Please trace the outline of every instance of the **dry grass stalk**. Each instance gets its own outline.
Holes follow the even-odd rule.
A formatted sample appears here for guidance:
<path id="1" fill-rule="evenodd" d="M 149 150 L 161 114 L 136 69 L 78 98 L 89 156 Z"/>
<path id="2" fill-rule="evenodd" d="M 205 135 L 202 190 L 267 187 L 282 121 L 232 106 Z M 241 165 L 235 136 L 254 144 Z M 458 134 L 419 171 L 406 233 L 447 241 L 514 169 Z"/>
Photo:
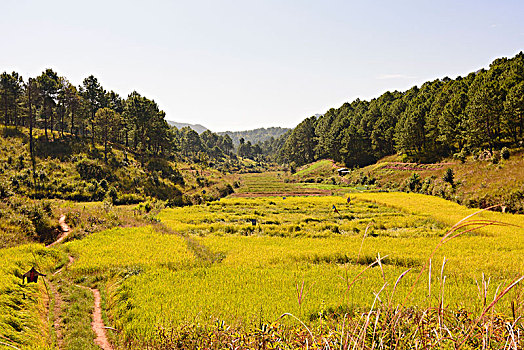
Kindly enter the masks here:
<path id="1" fill-rule="evenodd" d="M 496 295 L 493 301 L 486 307 L 482 313 L 477 319 L 470 329 L 470 330 L 462 342 L 458 345 L 457 349 L 458 349 L 465 344 L 467 340 L 471 337 L 473 330 L 490 309 L 492 309 L 500 299 L 506 295 L 509 291 L 524 279 L 524 274 L 523 276 L 515 278 L 510 285 L 507 286 L 500 294 Z"/>
<path id="2" fill-rule="evenodd" d="M 364 241 L 367 236 L 368 230 L 373 223 L 374 222 L 370 222 L 366 227 L 365 232 L 363 236 L 359 250 L 357 257 L 356 263 L 358 264 L 360 257 L 360 256 Z"/>
<path id="3" fill-rule="evenodd" d="M 450 229 L 442 238 L 433 250 L 428 259 L 428 260 L 421 269 L 405 299 L 403 304 L 406 304 L 407 300 L 411 297 L 416 285 L 422 274 L 429 265 L 430 261 L 434 256 L 437 250 L 444 244 L 457 237 L 473 231 L 478 230 L 484 227 L 489 226 L 516 226 L 514 225 L 496 221 L 489 220 L 485 220 L 465 221 L 475 215 L 484 211 L 498 206 L 494 206 L 476 212 L 467 216 L 461 220 Z M 464 231 L 460 231 L 461 229 L 465 229 Z"/>

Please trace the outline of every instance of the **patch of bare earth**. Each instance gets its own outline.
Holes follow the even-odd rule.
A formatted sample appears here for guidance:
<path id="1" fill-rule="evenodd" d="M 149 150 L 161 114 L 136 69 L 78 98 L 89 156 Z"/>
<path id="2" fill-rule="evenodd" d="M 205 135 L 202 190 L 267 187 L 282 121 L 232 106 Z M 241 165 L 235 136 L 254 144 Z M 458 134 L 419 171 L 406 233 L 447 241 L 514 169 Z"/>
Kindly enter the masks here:
<path id="1" fill-rule="evenodd" d="M 50 247 L 60 243 L 68 236 L 71 230 L 70 229 L 70 228 L 65 221 L 66 217 L 64 214 L 62 214 L 59 219 L 59 225 L 62 232 L 58 239 L 52 243 L 47 246 Z"/>
<path id="2" fill-rule="evenodd" d="M 305 192 L 300 191 L 294 192 L 262 192 L 258 193 L 256 192 L 234 193 L 229 196 L 231 197 L 243 198 L 254 197 L 273 197 L 296 196 L 323 196 L 330 195 L 332 191 L 326 190 L 319 190 L 317 191 Z"/>
<path id="3" fill-rule="evenodd" d="M 63 336 L 61 327 L 62 317 L 62 310 L 63 300 L 54 282 L 50 281 L 49 286 L 53 296 L 54 300 L 54 304 L 53 311 L 54 319 L 53 326 L 56 336 L 56 340 L 58 349 L 63 349 Z M 53 273 L 53 276 L 60 274 L 65 267 L 67 269 L 74 261 L 73 257 L 69 256 L 68 258 L 69 260 L 66 266 L 63 267 Z"/>
<path id="4" fill-rule="evenodd" d="M 106 330 L 102 319 L 101 306 L 101 298 L 100 293 L 98 289 L 91 289 L 94 296 L 94 307 L 93 316 L 92 327 L 97 337 L 94 342 L 104 350 L 111 350 L 113 349 L 110 343 L 107 338 L 105 330 Z"/>

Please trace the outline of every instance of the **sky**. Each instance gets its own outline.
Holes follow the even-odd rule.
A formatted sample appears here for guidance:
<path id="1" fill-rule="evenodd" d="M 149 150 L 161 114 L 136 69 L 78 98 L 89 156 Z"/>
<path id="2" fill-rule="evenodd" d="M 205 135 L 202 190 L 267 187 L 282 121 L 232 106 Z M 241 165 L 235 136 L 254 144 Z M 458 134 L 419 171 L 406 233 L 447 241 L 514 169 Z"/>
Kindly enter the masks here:
<path id="1" fill-rule="evenodd" d="M 229 130 L 234 131 L 273 126 L 294 127 L 304 119 L 358 98 L 370 100 L 389 90 L 403 91 L 426 81 L 446 77 L 454 78 L 488 66 L 496 58 L 513 56 L 524 49 L 524 1 L 424 1 L 257 0 L 234 0 L 208 1 L 194 0 L 58 1 L 0 0 L 0 72 L 16 71 L 25 78 L 38 76 L 48 67 L 78 86 L 92 73 L 107 91 L 112 90 L 125 97 L 134 90 L 157 102 L 168 120 L 203 125 L 215 132 Z"/>

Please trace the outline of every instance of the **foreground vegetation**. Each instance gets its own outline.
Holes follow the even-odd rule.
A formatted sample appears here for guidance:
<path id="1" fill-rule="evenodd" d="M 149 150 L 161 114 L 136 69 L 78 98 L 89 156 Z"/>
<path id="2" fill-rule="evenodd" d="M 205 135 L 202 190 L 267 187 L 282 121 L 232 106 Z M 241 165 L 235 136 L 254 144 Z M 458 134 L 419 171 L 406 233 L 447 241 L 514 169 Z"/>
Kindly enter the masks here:
<path id="1" fill-rule="evenodd" d="M 408 201 L 385 194 L 356 195 L 350 205 L 342 197 L 280 197 L 227 199 L 195 207 L 163 210 L 158 217 L 169 229 L 140 228 L 147 239 L 137 238 L 137 230 L 108 231 L 65 248 L 78 257 L 79 266 L 71 270 L 76 274 L 104 272 L 109 280 L 106 286 L 109 297 L 109 319 L 121 331 L 119 340 L 122 345 L 139 348 L 204 344 L 211 347 L 230 341 L 252 346 L 265 342 L 274 346 L 305 346 L 305 342 L 328 342 L 333 345 L 340 344 L 341 332 L 348 332 L 341 342 L 383 345 L 391 348 L 400 344 L 454 342 L 465 340 L 469 329 L 473 330 L 475 337 L 466 342 L 473 348 L 481 342 L 482 328 L 476 328 L 475 322 L 497 294 L 524 270 L 522 263 L 518 258 L 524 250 L 518 239 L 522 229 L 491 227 L 453 239 L 432 257 L 432 272 L 423 266 L 455 217 L 464 217 L 472 213 L 457 205 L 429 197 L 418 197 L 412 200 L 434 209 L 427 212 L 423 206 L 413 209 Z M 518 285 L 510 290 L 496 305 L 497 312 L 481 323 L 492 322 L 495 330 L 488 336 L 494 349 L 507 341 L 510 333 L 496 324 L 511 320 L 514 330 L 523 327 L 517 316 L 523 312 L 522 287 Z M 409 325 L 392 334 L 386 331 L 386 325 L 413 317 L 429 327 L 417 337 Z M 502 218 L 521 223 L 521 217 L 486 212 L 490 220 Z M 384 327 L 367 336 L 358 334 L 374 322 Z M 130 254 L 120 248 L 122 240 L 134 243 Z M 157 245 L 174 250 L 164 257 L 165 251 L 158 251 Z M 372 269 L 367 269 L 379 256 L 384 258 Z M 452 340 L 444 340 L 441 332 L 447 329 L 446 336 L 451 332 Z M 177 231 L 186 241 L 186 245 L 171 233 Z M 136 250 L 147 259 L 132 258 Z M 422 271 L 426 282 L 418 280 L 418 271 Z M 384 205 L 398 202 L 399 210 Z M 436 327 L 439 333 L 434 336 L 429 329 Z M 280 318 L 285 312 L 294 315 Z M 340 214 L 332 212 L 334 204 Z M 295 317 L 306 323 L 306 329 Z"/>
<path id="2" fill-rule="evenodd" d="M 36 244 L 26 244 L 18 247 L 0 250 L 0 348 L 10 344 L 16 344 L 25 348 L 37 349 L 44 348 L 50 344 L 51 336 L 47 315 L 50 296 L 47 284 L 40 279 L 39 284 L 22 284 L 22 275 L 34 265 L 39 271 L 46 272 L 64 263 L 61 254 L 56 250 L 48 249 Z"/>
<path id="3" fill-rule="evenodd" d="M 74 219 L 75 229 L 83 232 L 55 250 L 32 245 L 2 250 L 2 254 L 15 255 L 15 251 L 34 251 L 43 272 L 50 272 L 65 264 L 67 255 L 74 259 L 71 265 L 50 280 L 64 301 L 59 322 L 63 336 L 55 337 L 45 315 L 46 303 L 52 308 L 54 296 L 48 297 L 42 284 L 25 286 L 34 290 L 34 296 L 22 310 L 31 310 L 32 320 L 14 328 L 12 319 L 3 318 L 0 323 L 5 343 L 21 347 L 51 347 L 59 344 L 63 349 L 90 348 L 94 335 L 85 321 L 90 317 L 91 294 L 77 285 L 101 289 L 105 321 L 115 348 L 145 348 L 170 349 L 194 347 L 213 348 L 236 346 L 243 348 L 323 348 L 392 348 L 406 347 L 517 348 L 522 346 L 524 291 L 521 283 L 524 249 L 522 238 L 522 216 L 491 212 L 478 213 L 470 219 L 482 226 L 487 223 L 504 222 L 513 226 L 488 225 L 472 232 L 457 231 L 462 233 L 433 252 L 455 223 L 476 211 L 436 197 L 402 193 L 350 193 L 351 203 L 346 202 L 347 195 L 309 196 L 306 188 L 299 197 L 301 184 L 284 183 L 286 177 L 271 173 L 241 175 L 239 194 L 252 194 L 246 198 L 234 197 L 189 207 L 163 209 L 159 202 L 146 211 L 145 206 L 116 207 L 99 204 L 64 205 L 60 209 Z M 135 222 L 132 227 L 119 227 L 99 232 L 89 224 L 97 211 L 116 221 Z M 17 266 L 23 272 L 35 257 L 26 253 L 19 262 L 9 261 L 7 269 Z M 2 282 L 5 289 L 14 288 L 12 282 Z M 11 296 L 18 303 L 22 296 L 2 292 Z M 347 186 L 332 191 L 351 191 Z M 11 301 L 5 301 L 3 308 L 11 307 Z M 266 196 L 279 190 L 279 196 Z"/>
<path id="4" fill-rule="evenodd" d="M 116 349 L 253 348 L 338 348 L 342 349 L 451 348 L 524 348 L 523 219 L 524 206 L 522 169 L 522 106 L 523 54 L 495 61 L 488 71 L 480 71 L 463 78 L 438 80 L 402 93 L 387 93 L 372 102 L 356 101 L 307 120 L 281 138 L 258 145 L 241 139 L 235 156 L 230 136 L 168 127 L 158 104 L 134 92 L 125 99 L 105 90 L 92 75 L 78 89 L 49 69 L 27 83 L 16 73 L 0 75 L 0 107 L 4 122 L 0 144 L 0 349 L 97 349 L 90 323 L 94 297 L 101 291 L 104 322 Z M 33 266 L 46 275 L 38 284 L 20 283 L 22 274 Z M 280 154 L 288 170 L 265 163 L 261 153 Z M 485 208 L 491 206 L 505 213 L 469 209 L 456 203 Z M 344 176 L 336 172 L 339 162 L 354 168 Z M 368 190 L 401 190 L 409 193 L 375 193 Z M 60 244 L 45 247 L 62 234 Z M 355 167 L 370 164 L 385 156 L 380 162 L 361 169 Z M 426 162 L 451 156 L 438 164 Z M 319 160 L 297 170 L 296 165 Z"/>

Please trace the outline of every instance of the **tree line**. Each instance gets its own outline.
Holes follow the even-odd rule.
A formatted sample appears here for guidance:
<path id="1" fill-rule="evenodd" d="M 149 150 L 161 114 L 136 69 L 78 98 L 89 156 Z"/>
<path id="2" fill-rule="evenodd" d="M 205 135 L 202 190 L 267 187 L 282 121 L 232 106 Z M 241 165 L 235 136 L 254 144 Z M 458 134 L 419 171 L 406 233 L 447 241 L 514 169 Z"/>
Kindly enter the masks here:
<path id="1" fill-rule="evenodd" d="M 106 91 L 93 75 L 85 78 L 80 86 L 75 86 L 67 78 L 59 76 L 53 69 L 46 69 L 41 75 L 25 80 L 16 72 L 9 73 L 5 72 L 0 75 L 0 114 L 3 118 L 3 123 L 6 135 L 9 126 L 30 128 L 30 149 L 33 156 L 33 128 L 43 129 L 43 137 L 46 142 L 54 142 L 57 138 L 74 137 L 89 139 L 93 147 L 96 141 L 104 146 L 104 157 L 107 163 L 107 155 L 111 146 L 115 144 L 124 146 L 129 150 L 137 153 L 156 156 L 169 156 L 175 154 L 186 156 L 197 156 L 202 153 L 212 157 L 220 157 L 230 154 L 234 148 L 231 138 L 227 135 L 218 135 L 208 131 L 200 135 L 188 127 L 179 129 L 169 126 L 165 119 L 165 112 L 161 110 L 156 102 L 134 91 L 125 98 L 113 91 Z"/>
<path id="2" fill-rule="evenodd" d="M 307 118 L 289 133 L 262 146 L 262 150 L 273 152 L 278 148 L 278 160 L 284 163 L 305 164 L 319 159 L 328 158 L 345 163 L 348 167 L 366 166 L 385 156 L 401 152 L 406 160 L 421 162 L 433 162 L 448 156 L 463 156 L 486 149 L 492 151 L 507 147 L 522 147 L 524 131 L 524 54 L 521 52 L 512 58 L 502 58 L 494 60 L 488 69 L 483 69 L 455 79 L 445 78 L 426 82 L 420 87 L 415 86 L 405 92 L 389 91 L 370 101 L 357 100 L 329 110 L 321 116 Z"/>
<path id="3" fill-rule="evenodd" d="M 281 136 L 291 129 L 286 128 L 276 127 L 270 127 L 268 128 L 259 128 L 250 130 L 240 131 L 234 131 L 218 132 L 219 136 L 220 135 L 228 134 L 233 141 L 233 145 L 238 146 L 241 142 L 241 138 L 246 142 L 250 142 L 253 144 L 260 144 L 267 140 L 273 138 L 277 138 Z"/>

